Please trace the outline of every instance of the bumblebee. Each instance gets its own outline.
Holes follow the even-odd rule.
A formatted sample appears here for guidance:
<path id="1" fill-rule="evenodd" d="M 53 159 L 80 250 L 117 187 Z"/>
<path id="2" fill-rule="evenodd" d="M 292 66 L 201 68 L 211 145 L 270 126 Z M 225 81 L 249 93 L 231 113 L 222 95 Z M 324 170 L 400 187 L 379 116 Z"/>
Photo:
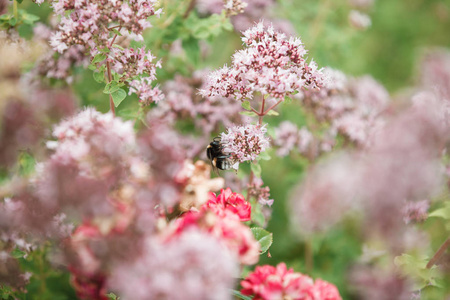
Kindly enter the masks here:
<path id="1" fill-rule="evenodd" d="M 223 170 L 227 170 L 231 169 L 233 163 L 231 159 L 230 160 L 231 154 L 225 154 L 223 151 L 223 147 L 220 141 L 220 137 L 215 137 L 211 143 L 207 146 L 206 152 L 207 156 L 210 161 L 214 171 L 218 174 L 218 169 Z"/>

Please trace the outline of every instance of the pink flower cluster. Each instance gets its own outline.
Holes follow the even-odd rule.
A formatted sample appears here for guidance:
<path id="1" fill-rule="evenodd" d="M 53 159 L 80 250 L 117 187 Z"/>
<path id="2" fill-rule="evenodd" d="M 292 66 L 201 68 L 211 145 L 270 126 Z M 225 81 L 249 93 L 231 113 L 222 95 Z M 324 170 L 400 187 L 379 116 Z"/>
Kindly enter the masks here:
<path id="1" fill-rule="evenodd" d="M 423 201 L 411 202 L 407 202 L 402 209 L 403 219 L 406 224 L 408 224 L 414 222 L 422 222 L 426 220 L 428 216 L 428 210 L 430 206 L 429 200 L 421 200 Z"/>
<path id="2" fill-rule="evenodd" d="M 274 145 L 279 148 L 277 150 L 277 155 L 282 156 L 287 156 L 292 149 L 297 149 L 299 153 L 304 154 L 308 154 L 309 151 L 314 139 L 314 137 L 310 131 L 305 127 L 299 128 L 294 124 L 289 121 L 283 121 L 275 130 Z"/>
<path id="3" fill-rule="evenodd" d="M 198 89 L 204 85 L 203 79 L 208 71 L 206 70 L 201 70 L 193 73 L 191 78 L 184 77 L 180 75 L 176 75 L 174 79 L 164 83 L 162 89 L 165 95 L 165 101 L 161 102 L 148 113 L 151 120 L 160 119 L 168 123 L 174 123 L 177 119 L 190 120 L 194 123 L 195 127 L 203 132 L 205 136 L 209 136 L 213 131 L 217 131 L 222 126 L 226 127 L 231 126 L 235 123 L 242 123 L 242 117 L 239 113 L 242 109 L 241 105 L 237 102 L 228 98 L 204 98 L 198 95 Z"/>
<path id="4" fill-rule="evenodd" d="M 255 177 L 251 183 L 252 184 L 247 184 L 248 191 L 249 197 L 253 197 L 257 200 L 259 204 L 264 205 L 270 206 L 273 204 L 274 200 L 270 198 L 270 188 L 267 186 L 263 187 L 263 182 L 261 178 L 257 177 L 256 178 Z"/>
<path id="5" fill-rule="evenodd" d="M 154 14 L 159 15 L 162 11 L 154 9 L 155 0 L 146 1 L 142 0 L 116 1 L 111 1 L 99 0 L 91 1 L 83 0 L 79 1 L 69 0 L 59 0 L 52 3 L 53 8 L 56 14 L 61 16 L 61 23 L 59 26 L 59 30 L 52 35 L 50 42 L 53 48 L 58 52 L 62 53 L 72 45 L 83 45 L 93 56 L 101 49 L 106 47 L 109 43 L 110 31 L 109 27 L 112 24 L 125 29 L 135 34 L 140 35 L 144 29 L 152 25 L 146 19 Z"/>
<path id="6" fill-rule="evenodd" d="M 109 54 L 108 61 L 113 65 L 113 70 L 122 76 L 120 80 L 127 80 L 136 77 L 136 76 L 146 74 L 148 79 L 152 80 L 156 79 L 156 68 L 161 68 L 161 61 L 159 61 L 154 64 L 152 62 L 155 58 L 150 51 L 146 51 L 145 48 L 126 48 L 124 49 L 112 48 Z"/>
<path id="7" fill-rule="evenodd" d="M 303 104 L 307 111 L 313 113 L 318 121 L 331 124 L 329 131 L 331 135 L 336 135 L 337 132 L 342 134 L 350 141 L 359 145 L 364 145 L 369 143 L 370 137 L 383 126 L 384 122 L 382 115 L 383 111 L 387 109 L 390 101 L 389 95 L 385 88 L 369 76 L 365 76 L 358 78 L 347 78 L 344 74 L 339 71 L 328 68 L 324 71 L 328 79 L 324 87 L 319 91 L 308 91 L 301 95 L 303 98 Z"/>
<path id="8" fill-rule="evenodd" d="M 238 274 L 238 266 L 237 262 L 228 250 L 214 236 L 193 228 L 191 228 L 174 239 L 164 243 L 153 237 L 149 237 L 145 240 L 142 253 L 130 262 L 127 261 L 114 266 L 112 275 L 108 280 L 109 288 L 125 299 L 145 300 L 150 299 L 175 299 L 198 300 L 216 299 L 221 300 L 230 299 L 230 291 L 233 287 L 235 278 Z"/>
<path id="9" fill-rule="evenodd" d="M 211 195 L 211 199 L 207 203 L 202 206 L 200 212 L 193 211 L 186 213 L 174 222 L 170 232 L 167 236 L 169 240 L 189 230 L 199 230 L 215 237 L 223 243 L 235 256 L 239 260 L 241 264 L 252 265 L 258 261 L 260 245 L 255 239 L 250 229 L 241 222 L 250 218 L 251 205 L 244 200 L 242 195 L 231 193 L 231 190 L 222 190 L 218 197 Z"/>
<path id="10" fill-rule="evenodd" d="M 336 222 L 352 208 L 363 209 L 366 216 L 365 220 L 367 233 L 385 237 L 385 241 L 397 249 L 403 246 L 398 242 L 401 235 L 405 233 L 406 227 L 402 219 L 403 201 L 415 201 L 432 196 L 441 183 L 442 173 L 440 166 L 441 154 L 449 138 L 445 133 L 447 129 L 441 119 L 435 117 L 434 111 L 440 107 L 431 102 L 427 108 L 423 107 L 419 109 L 411 107 L 395 116 L 371 138 L 370 147 L 349 152 L 345 155 L 337 155 L 326 162 L 317 166 L 315 171 L 306 180 L 301 191 L 294 194 L 292 198 L 295 202 L 295 210 L 304 228 L 311 230 L 321 229 Z"/>
<path id="11" fill-rule="evenodd" d="M 201 90 L 201 94 L 206 97 L 218 96 L 225 97 L 233 97 L 238 100 L 253 99 L 255 92 L 265 96 L 282 100 L 287 96 L 305 89 L 313 89 L 320 88 L 323 84 L 323 76 L 321 71 L 313 61 L 308 64 L 304 57 L 307 53 L 300 39 L 292 37 L 288 39 L 285 34 L 275 31 L 272 26 L 265 28 L 262 22 L 244 32 L 242 40 L 245 46 L 243 50 L 238 51 L 233 55 L 231 67 L 224 67 L 210 74 L 206 88 Z"/>
<path id="12" fill-rule="evenodd" d="M 265 126 L 249 124 L 227 128 L 227 132 L 221 134 L 221 142 L 223 146 L 223 151 L 230 154 L 232 160 L 236 163 L 232 168 L 237 168 L 239 163 L 246 161 L 252 161 L 256 159 L 260 153 L 265 151 L 270 146 L 269 139 L 266 135 L 267 130 Z"/>
<path id="13" fill-rule="evenodd" d="M 252 296 L 254 300 L 268 300 L 281 299 L 304 300 L 342 300 L 338 290 L 334 285 L 322 280 L 318 279 L 314 282 L 311 277 L 293 271 L 293 269 L 288 269 L 284 263 L 280 263 L 276 267 L 268 265 L 258 266 L 240 283 L 242 287 L 241 292 L 243 295 Z"/>
<path id="14" fill-rule="evenodd" d="M 250 203 L 246 201 L 242 195 L 232 192 L 230 188 L 224 190 L 222 189 L 220 194 L 217 197 L 214 193 L 210 193 L 210 198 L 203 206 L 204 209 L 211 210 L 219 216 L 224 217 L 228 215 L 237 216 L 241 222 L 250 221 L 251 219 L 251 207 Z"/>

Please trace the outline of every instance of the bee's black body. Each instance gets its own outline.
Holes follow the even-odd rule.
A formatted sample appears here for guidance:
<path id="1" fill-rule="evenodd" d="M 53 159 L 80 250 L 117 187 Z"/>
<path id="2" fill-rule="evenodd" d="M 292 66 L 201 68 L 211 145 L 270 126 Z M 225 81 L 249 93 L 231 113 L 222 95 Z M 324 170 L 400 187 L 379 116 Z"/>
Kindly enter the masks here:
<path id="1" fill-rule="evenodd" d="M 231 154 L 227 154 L 223 153 L 223 148 L 219 138 L 215 137 L 213 140 L 207 147 L 206 152 L 207 152 L 207 156 L 216 172 L 217 172 L 217 169 L 223 170 L 227 170 L 231 168 L 232 166 L 232 162 L 230 159 Z"/>

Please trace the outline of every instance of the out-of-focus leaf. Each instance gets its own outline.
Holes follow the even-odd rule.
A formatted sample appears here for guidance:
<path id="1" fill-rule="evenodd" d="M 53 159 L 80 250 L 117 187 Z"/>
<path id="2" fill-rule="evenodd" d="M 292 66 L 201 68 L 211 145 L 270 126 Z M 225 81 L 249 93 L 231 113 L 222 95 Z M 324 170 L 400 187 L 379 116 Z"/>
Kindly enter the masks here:
<path id="1" fill-rule="evenodd" d="M 251 165 L 251 169 L 255 176 L 257 177 L 261 177 L 261 166 L 257 163 L 252 163 Z"/>
<path id="2" fill-rule="evenodd" d="M 252 227 L 251 230 L 256 240 L 260 243 L 261 247 L 261 254 L 265 253 L 270 247 L 272 245 L 273 239 L 273 234 L 260 227 Z"/>
<path id="3" fill-rule="evenodd" d="M 251 105 L 249 101 L 243 101 L 241 104 L 242 107 L 246 110 L 251 110 Z"/>
<path id="4" fill-rule="evenodd" d="M 438 209 L 432 212 L 427 216 L 431 217 L 438 217 L 443 218 L 447 220 L 450 219 L 450 201 L 448 201 L 444 203 L 444 207 Z"/>
<path id="5" fill-rule="evenodd" d="M 241 294 L 240 292 L 236 290 L 232 290 L 232 295 L 238 298 L 238 299 L 247 300 L 251 300 L 252 298 Z"/>

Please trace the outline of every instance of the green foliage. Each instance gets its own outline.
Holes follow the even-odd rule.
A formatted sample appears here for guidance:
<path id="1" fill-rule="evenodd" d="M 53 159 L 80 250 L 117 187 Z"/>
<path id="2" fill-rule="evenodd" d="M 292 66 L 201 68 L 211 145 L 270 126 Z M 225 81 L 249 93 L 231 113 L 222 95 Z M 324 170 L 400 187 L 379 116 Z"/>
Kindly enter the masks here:
<path id="1" fill-rule="evenodd" d="M 111 93 L 115 107 L 119 106 L 121 102 L 125 99 L 127 94 L 125 90 L 120 88 L 119 89 Z"/>
<path id="2" fill-rule="evenodd" d="M 261 166 L 257 161 L 253 163 L 251 163 L 250 167 L 251 165 L 251 170 L 256 177 L 261 177 Z"/>
<path id="3" fill-rule="evenodd" d="M 3 29 L 8 30 L 11 28 L 18 27 L 22 25 L 32 25 L 39 20 L 39 17 L 30 13 L 29 13 L 24 10 L 19 9 L 17 14 L 17 18 L 14 14 L 6 14 L 0 15 L 0 28 Z"/>
<path id="4" fill-rule="evenodd" d="M 246 110 L 251 110 L 251 105 L 249 101 L 243 101 L 241 104 L 242 107 Z"/>
<path id="5" fill-rule="evenodd" d="M 260 244 L 261 248 L 260 250 L 261 254 L 262 254 L 268 251 L 273 242 L 273 234 L 260 227 L 252 227 L 251 230 L 255 238 Z"/>
<path id="6" fill-rule="evenodd" d="M 441 218 L 445 220 L 445 225 L 446 229 L 450 231 L 450 201 L 445 201 L 442 208 L 437 209 L 430 213 L 429 214 L 428 216 L 431 217 Z"/>
<path id="7" fill-rule="evenodd" d="M 429 257 L 420 257 L 414 256 L 407 254 L 402 254 L 401 256 L 397 256 L 394 261 L 395 265 L 401 268 L 403 274 L 409 278 L 413 279 L 415 283 L 415 290 L 420 290 L 427 286 L 438 286 L 437 280 L 435 279 L 439 278 L 439 272 L 436 266 L 434 266 L 428 269 L 426 266 L 429 260 Z"/>
<path id="8" fill-rule="evenodd" d="M 243 295 L 240 291 L 234 290 L 231 291 L 231 292 L 233 296 L 234 296 L 238 299 L 246 300 L 250 300 L 253 298 Z"/>

